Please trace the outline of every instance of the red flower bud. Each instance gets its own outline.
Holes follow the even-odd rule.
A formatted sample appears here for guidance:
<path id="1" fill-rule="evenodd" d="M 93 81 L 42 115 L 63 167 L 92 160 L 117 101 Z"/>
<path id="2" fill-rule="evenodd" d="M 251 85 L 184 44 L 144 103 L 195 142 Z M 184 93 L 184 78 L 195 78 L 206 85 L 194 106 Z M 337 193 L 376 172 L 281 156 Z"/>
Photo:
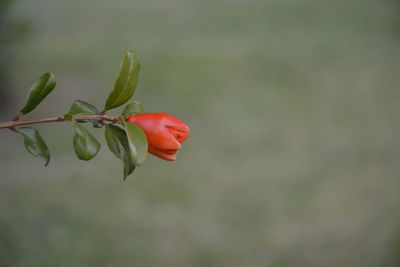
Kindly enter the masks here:
<path id="1" fill-rule="evenodd" d="M 189 127 L 182 121 L 166 113 L 142 113 L 140 114 L 132 115 L 127 118 L 127 121 L 136 124 L 143 130 L 147 137 L 148 145 L 148 152 L 165 160 L 171 161 L 175 161 L 177 151 L 182 146 L 179 144 L 186 140 L 190 132 Z"/>

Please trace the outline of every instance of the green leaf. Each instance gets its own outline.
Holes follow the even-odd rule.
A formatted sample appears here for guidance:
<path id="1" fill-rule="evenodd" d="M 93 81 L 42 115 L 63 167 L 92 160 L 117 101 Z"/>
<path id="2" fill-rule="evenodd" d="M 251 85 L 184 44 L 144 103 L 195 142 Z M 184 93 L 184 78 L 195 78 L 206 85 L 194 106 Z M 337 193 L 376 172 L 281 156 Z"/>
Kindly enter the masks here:
<path id="1" fill-rule="evenodd" d="M 135 167 L 131 155 L 127 137 L 125 131 L 119 127 L 114 125 L 105 125 L 105 138 L 108 146 L 111 151 L 115 156 L 123 161 L 124 169 L 123 171 L 124 179 L 134 171 Z"/>
<path id="2" fill-rule="evenodd" d="M 138 166 L 142 164 L 145 160 L 147 156 L 148 145 L 147 142 L 147 138 L 145 134 L 142 129 L 138 126 L 132 123 L 126 122 L 124 122 L 126 132 L 129 144 L 131 154 L 134 164 Z"/>
<path id="3" fill-rule="evenodd" d="M 28 96 L 27 98 L 27 102 L 24 108 L 19 111 L 21 112 L 19 113 L 26 114 L 30 112 L 37 107 L 48 94 L 54 89 L 56 84 L 55 77 L 52 73 L 48 72 L 43 74 L 40 78 L 33 83 L 29 90 Z"/>
<path id="4" fill-rule="evenodd" d="M 144 106 L 140 102 L 134 101 L 132 102 L 126 106 L 121 114 L 123 116 L 135 115 L 136 114 L 143 113 L 144 111 Z"/>
<path id="5" fill-rule="evenodd" d="M 65 116 L 63 116 L 65 120 L 70 121 L 74 120 L 73 119 L 73 115 L 69 113 L 65 114 L 63 115 Z"/>
<path id="6" fill-rule="evenodd" d="M 24 138 L 24 143 L 26 150 L 32 154 L 32 155 L 45 159 L 45 165 L 46 167 L 49 163 L 50 159 L 50 153 L 48 148 L 44 141 L 40 135 L 37 130 L 29 127 L 21 127 L 16 129 L 18 133 L 22 134 Z"/>
<path id="7" fill-rule="evenodd" d="M 77 100 L 72 103 L 72 104 L 67 114 L 78 115 L 95 115 L 99 114 L 99 110 L 93 105 L 87 102 L 81 100 Z M 98 121 L 92 120 L 76 120 L 79 122 L 91 122 L 95 128 L 101 128 L 102 126 Z"/>
<path id="8" fill-rule="evenodd" d="M 100 148 L 100 143 L 83 127 L 76 122 L 74 121 L 73 120 L 72 124 L 74 132 L 73 140 L 74 150 L 78 158 L 82 160 L 86 160 L 87 161 L 91 159 L 96 155 Z"/>
<path id="9" fill-rule="evenodd" d="M 133 95 L 137 86 L 139 70 L 140 70 L 140 63 L 138 59 L 137 54 L 133 51 L 126 51 L 120 68 L 118 76 L 115 83 L 113 91 L 109 95 L 106 101 L 105 110 L 109 110 L 117 107 L 127 102 Z"/>
<path id="10" fill-rule="evenodd" d="M 96 115 L 99 113 L 99 110 L 93 105 L 84 101 L 80 100 L 75 100 L 72 104 L 68 113 L 74 114 L 85 113 Z"/>

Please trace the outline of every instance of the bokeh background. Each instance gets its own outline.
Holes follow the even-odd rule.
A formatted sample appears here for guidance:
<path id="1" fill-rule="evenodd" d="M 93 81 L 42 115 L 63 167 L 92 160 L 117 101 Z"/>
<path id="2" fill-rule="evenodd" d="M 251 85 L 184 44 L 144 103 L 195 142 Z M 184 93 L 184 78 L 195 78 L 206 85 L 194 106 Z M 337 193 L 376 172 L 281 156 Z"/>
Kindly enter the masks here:
<path id="1" fill-rule="evenodd" d="M 20 137 L 7 130 L 0 131 L 0 266 L 256 266 L 279 267 L 300 266 L 385 267 L 400 266 L 400 4 L 394 0 L 229 0 L 56 0 L 0 0 L 0 120 L 9 120 L 24 103 L 27 89 L 42 72 L 51 71 L 57 75 L 58 87 L 27 119 L 64 114 L 75 99 L 87 100 L 101 108 L 113 84 L 123 52 L 128 49 L 137 50 L 142 64 L 139 85 L 134 99 L 143 102 L 148 112 L 170 112 L 190 125 L 192 133 L 173 164 L 151 156 L 126 182 L 122 182 L 122 163 L 111 154 L 103 140 L 99 155 L 90 162 L 78 161 L 72 149 L 72 131 L 67 123 L 37 126 L 51 150 L 52 158 L 48 167 L 25 151 Z M 96 128 L 93 133 L 101 139 L 103 131 Z"/>

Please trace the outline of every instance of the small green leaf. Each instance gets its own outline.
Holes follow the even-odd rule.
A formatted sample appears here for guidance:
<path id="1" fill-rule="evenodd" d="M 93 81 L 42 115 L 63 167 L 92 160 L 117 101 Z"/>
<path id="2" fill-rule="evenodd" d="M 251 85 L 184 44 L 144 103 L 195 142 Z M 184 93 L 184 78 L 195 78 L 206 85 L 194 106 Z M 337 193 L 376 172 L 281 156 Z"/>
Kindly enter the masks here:
<path id="1" fill-rule="evenodd" d="M 106 101 L 105 109 L 108 110 L 115 108 L 127 102 L 133 95 L 137 86 L 139 70 L 140 70 L 140 63 L 138 59 L 137 54 L 133 51 L 126 51 L 115 83 L 113 91 L 109 95 Z"/>
<path id="2" fill-rule="evenodd" d="M 75 100 L 72 104 L 68 113 L 74 114 L 85 113 L 96 115 L 99 113 L 99 110 L 93 105 L 84 101 L 80 100 Z"/>
<path id="3" fill-rule="evenodd" d="M 132 123 L 126 122 L 124 122 L 126 132 L 129 143 L 130 150 L 133 161 L 135 165 L 139 166 L 139 165 L 143 164 L 147 156 L 148 145 L 147 142 L 147 138 L 145 134 L 142 129 L 138 126 Z"/>
<path id="4" fill-rule="evenodd" d="M 72 121 L 73 117 L 73 115 L 69 113 L 65 114 L 64 115 L 64 119 L 68 121 Z"/>
<path id="5" fill-rule="evenodd" d="M 55 77 L 52 73 L 48 72 L 43 74 L 40 78 L 33 83 L 29 90 L 28 96 L 27 98 L 27 102 L 24 108 L 19 111 L 21 112 L 19 113 L 26 114 L 30 112 L 37 107 L 48 94 L 54 89 L 56 84 Z"/>
<path id="6" fill-rule="evenodd" d="M 100 143 L 83 127 L 76 122 L 74 121 L 73 120 L 72 125 L 74 130 L 74 134 L 73 139 L 74 150 L 78 158 L 82 160 L 86 160 L 87 161 L 91 159 L 96 155 L 100 148 Z"/>
<path id="7" fill-rule="evenodd" d="M 122 159 L 124 167 L 123 173 L 124 179 L 134 171 L 135 167 L 131 155 L 127 137 L 125 131 L 119 127 L 114 125 L 105 125 L 105 138 L 108 146 L 111 151 L 117 158 Z"/>
<path id="8" fill-rule="evenodd" d="M 99 114 L 99 110 L 93 105 L 87 102 L 80 100 L 75 100 L 72 104 L 68 113 L 66 114 L 79 115 L 95 115 Z M 102 126 L 98 121 L 92 120 L 76 120 L 79 122 L 91 122 L 95 128 L 101 128 Z"/>
<path id="9" fill-rule="evenodd" d="M 144 111 L 144 106 L 140 102 L 134 101 L 132 102 L 126 106 L 121 114 L 123 116 L 135 115 L 136 114 L 143 113 Z"/>
<path id="10" fill-rule="evenodd" d="M 23 135 L 24 139 L 24 145 L 28 152 L 37 157 L 39 157 L 45 159 L 45 166 L 47 166 L 50 160 L 50 153 L 48 148 L 44 141 L 40 135 L 37 130 L 29 127 L 21 127 L 16 129 L 18 132 Z"/>

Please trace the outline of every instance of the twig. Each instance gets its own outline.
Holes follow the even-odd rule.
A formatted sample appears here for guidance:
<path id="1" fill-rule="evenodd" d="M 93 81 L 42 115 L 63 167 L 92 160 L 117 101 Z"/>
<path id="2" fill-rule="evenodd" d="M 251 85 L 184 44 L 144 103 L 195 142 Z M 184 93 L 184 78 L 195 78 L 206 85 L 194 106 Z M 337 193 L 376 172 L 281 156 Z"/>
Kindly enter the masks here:
<path id="1" fill-rule="evenodd" d="M 68 121 L 61 117 L 54 117 L 50 118 L 46 118 L 29 120 L 24 120 L 12 121 L 0 123 L 0 129 L 5 128 L 13 129 L 15 127 L 25 125 L 44 123 L 55 122 L 63 122 Z M 77 120 L 88 120 L 105 121 L 118 122 L 119 120 L 118 118 L 113 116 L 99 115 L 88 115 L 86 116 L 75 116 L 73 117 Z"/>

